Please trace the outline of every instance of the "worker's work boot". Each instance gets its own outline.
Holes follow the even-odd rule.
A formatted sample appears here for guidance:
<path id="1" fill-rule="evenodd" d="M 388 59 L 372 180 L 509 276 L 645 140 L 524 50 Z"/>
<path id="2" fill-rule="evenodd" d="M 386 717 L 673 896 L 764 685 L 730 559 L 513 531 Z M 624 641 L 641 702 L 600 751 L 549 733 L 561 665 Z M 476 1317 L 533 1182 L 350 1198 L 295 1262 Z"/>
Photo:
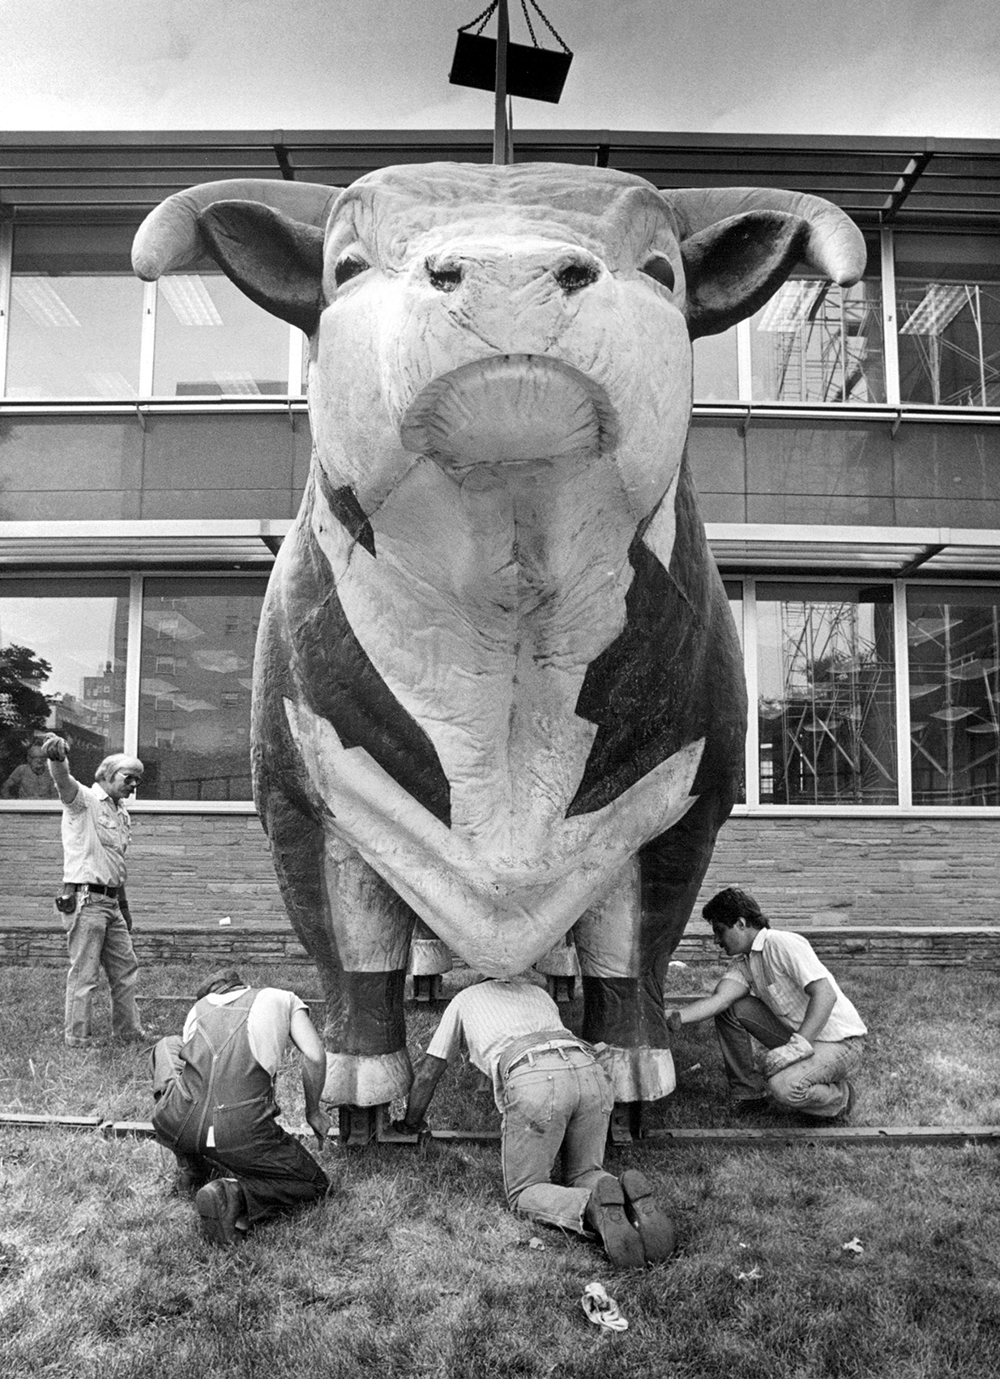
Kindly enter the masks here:
<path id="1" fill-rule="evenodd" d="M 195 1205 L 201 1219 L 201 1225 L 208 1239 L 219 1246 L 230 1247 L 244 1239 L 246 1232 L 236 1226 L 237 1220 L 245 1208 L 244 1194 L 235 1178 L 218 1178 L 210 1182 L 198 1191 L 195 1198 Z"/>
<path id="2" fill-rule="evenodd" d="M 646 1261 L 652 1263 L 666 1259 L 673 1252 L 675 1244 L 675 1234 L 672 1222 L 654 1199 L 652 1186 L 642 1173 L 635 1169 L 629 1169 L 622 1173 L 620 1180 L 624 1195 L 626 1216 L 635 1225 L 640 1237 Z"/>
<path id="3" fill-rule="evenodd" d="M 624 1192 L 619 1181 L 610 1174 L 604 1174 L 595 1184 L 584 1212 L 584 1221 L 599 1237 L 606 1253 L 613 1264 L 620 1268 L 643 1268 L 645 1256 L 639 1233 L 626 1217 Z"/>

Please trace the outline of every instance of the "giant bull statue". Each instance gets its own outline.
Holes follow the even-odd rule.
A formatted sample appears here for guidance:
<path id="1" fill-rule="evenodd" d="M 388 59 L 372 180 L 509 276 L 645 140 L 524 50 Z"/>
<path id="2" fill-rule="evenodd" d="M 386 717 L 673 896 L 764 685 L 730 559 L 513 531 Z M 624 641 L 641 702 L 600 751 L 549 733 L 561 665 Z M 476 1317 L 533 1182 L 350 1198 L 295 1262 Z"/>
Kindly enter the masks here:
<path id="1" fill-rule="evenodd" d="M 741 654 L 721 581 L 708 551 L 684 454 L 691 404 L 691 338 L 724 330 L 759 308 L 799 262 L 848 285 L 864 271 L 863 238 L 835 206 L 808 196 L 748 189 L 659 191 L 643 179 L 615 171 L 558 164 L 483 166 L 439 164 L 381 169 L 345 189 L 261 180 L 212 183 L 173 196 L 149 216 L 135 240 L 134 268 L 146 280 L 189 266 L 206 251 L 252 300 L 308 335 L 313 464 L 299 516 L 273 568 L 254 668 L 253 755 L 256 797 L 289 916 L 326 986 L 329 1102 L 371 1107 L 405 1094 L 411 1081 L 401 1003 L 414 925 L 487 975 L 516 973 L 573 939 L 582 973 L 585 1038 L 605 1043 L 619 1101 L 654 1100 L 675 1085 L 662 1001 L 663 978 L 739 785 L 746 710 Z"/>

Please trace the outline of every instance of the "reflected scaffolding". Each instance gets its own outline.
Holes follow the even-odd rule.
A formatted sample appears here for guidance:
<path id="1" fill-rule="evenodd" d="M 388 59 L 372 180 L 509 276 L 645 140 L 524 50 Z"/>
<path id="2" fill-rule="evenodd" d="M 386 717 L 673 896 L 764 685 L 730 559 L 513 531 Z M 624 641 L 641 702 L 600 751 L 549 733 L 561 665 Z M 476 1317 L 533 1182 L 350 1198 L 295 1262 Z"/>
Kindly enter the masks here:
<path id="1" fill-rule="evenodd" d="M 939 805 L 1000 805 L 1000 610 L 996 591 L 956 591 L 944 599 L 940 590 L 908 590 L 907 629 L 911 709 L 911 750 L 914 804 Z"/>
<path id="2" fill-rule="evenodd" d="M 759 586 L 757 602 L 759 700 L 758 705 L 760 802 L 784 804 L 896 804 L 898 799 L 895 731 L 895 692 L 891 587 L 861 590 L 844 587 Z"/>

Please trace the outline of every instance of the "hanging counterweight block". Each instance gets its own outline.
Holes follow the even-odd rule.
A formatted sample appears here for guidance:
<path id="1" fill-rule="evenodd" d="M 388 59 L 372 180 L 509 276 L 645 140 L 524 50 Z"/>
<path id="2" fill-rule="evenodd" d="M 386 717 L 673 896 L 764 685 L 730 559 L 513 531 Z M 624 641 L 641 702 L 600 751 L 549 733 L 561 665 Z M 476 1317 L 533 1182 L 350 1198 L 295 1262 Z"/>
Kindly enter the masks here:
<path id="1" fill-rule="evenodd" d="M 509 42 L 507 52 L 507 95 L 555 103 L 559 102 L 573 54 Z M 449 76 L 450 83 L 491 91 L 495 91 L 497 39 L 459 31 L 452 67 Z"/>

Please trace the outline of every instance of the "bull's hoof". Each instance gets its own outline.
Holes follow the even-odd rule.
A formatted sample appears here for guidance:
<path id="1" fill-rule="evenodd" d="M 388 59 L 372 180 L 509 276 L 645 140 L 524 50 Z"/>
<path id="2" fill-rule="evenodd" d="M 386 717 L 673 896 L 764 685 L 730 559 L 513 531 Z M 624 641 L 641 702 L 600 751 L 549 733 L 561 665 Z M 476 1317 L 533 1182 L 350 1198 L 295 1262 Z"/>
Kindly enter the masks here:
<path id="1" fill-rule="evenodd" d="M 548 975 L 545 980 L 549 996 L 558 1003 L 570 1003 L 574 1000 L 575 992 L 575 977 L 571 975 L 567 976 L 559 975 Z"/>
<path id="2" fill-rule="evenodd" d="M 324 1103 L 340 1107 L 373 1108 L 407 1096 L 412 1082 L 412 1069 L 406 1049 L 387 1054 L 368 1055 L 327 1052 L 327 1074 L 322 1099 Z"/>
<path id="3" fill-rule="evenodd" d="M 615 1102 L 609 1124 L 608 1138 L 611 1143 L 617 1145 L 629 1144 L 641 1138 L 643 1102 L 633 1101 L 631 1102 Z"/>
<path id="4" fill-rule="evenodd" d="M 648 1047 L 628 1048 L 609 1045 L 599 1052 L 599 1062 L 612 1081 L 616 1102 L 625 1103 L 655 1101 L 669 1095 L 675 1090 L 676 1080 L 672 1055 L 669 1049 Z"/>
<path id="5" fill-rule="evenodd" d="M 338 1109 L 338 1126 L 340 1143 L 344 1147 L 362 1147 L 373 1141 L 376 1137 L 382 1108 L 375 1106 L 340 1105 Z"/>
<path id="6" fill-rule="evenodd" d="M 440 1002 L 444 999 L 442 975 L 436 974 L 413 974 L 413 998 L 415 1002 L 422 1003 Z"/>

